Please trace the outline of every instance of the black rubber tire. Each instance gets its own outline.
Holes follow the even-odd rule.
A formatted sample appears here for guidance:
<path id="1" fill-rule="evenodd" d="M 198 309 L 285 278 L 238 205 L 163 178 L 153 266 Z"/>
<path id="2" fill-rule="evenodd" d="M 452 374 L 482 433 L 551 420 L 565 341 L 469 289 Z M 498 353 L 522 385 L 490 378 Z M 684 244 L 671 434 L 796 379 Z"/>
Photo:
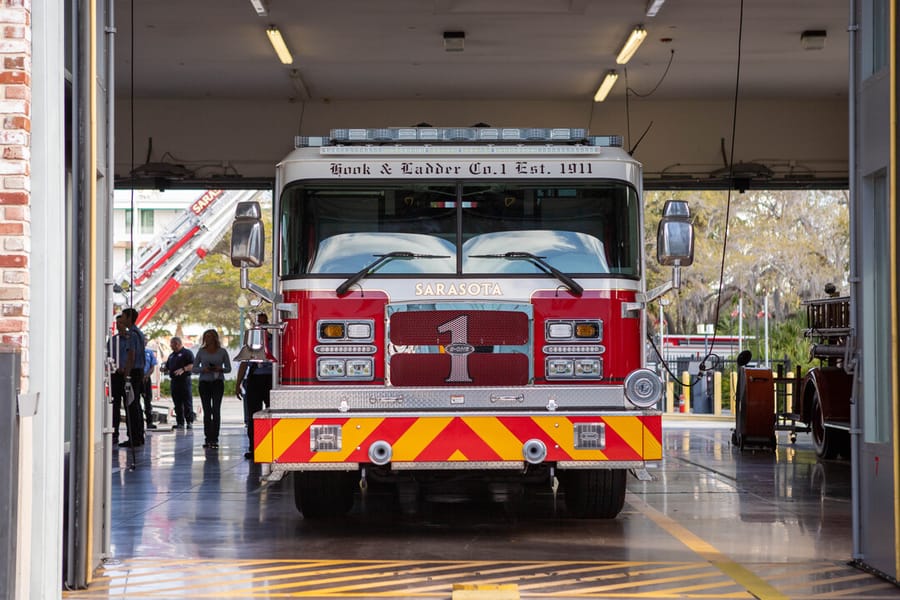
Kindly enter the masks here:
<path id="1" fill-rule="evenodd" d="M 355 472 L 295 472 L 293 476 L 295 505 L 306 519 L 315 519 L 344 516 L 353 506 L 355 492 L 358 487 L 359 475 Z"/>
<path id="2" fill-rule="evenodd" d="M 616 517 L 624 506 L 626 487 L 627 469 L 593 469 L 591 470 L 569 470 L 558 474 L 565 496 L 565 500 L 569 513 L 578 518 L 589 518 L 612 519 Z"/>
<path id="3" fill-rule="evenodd" d="M 833 459 L 839 454 L 839 444 L 836 438 L 836 431 L 826 427 L 820 399 L 817 391 L 813 389 L 810 425 L 811 432 L 814 445 L 817 456 L 824 459 Z"/>

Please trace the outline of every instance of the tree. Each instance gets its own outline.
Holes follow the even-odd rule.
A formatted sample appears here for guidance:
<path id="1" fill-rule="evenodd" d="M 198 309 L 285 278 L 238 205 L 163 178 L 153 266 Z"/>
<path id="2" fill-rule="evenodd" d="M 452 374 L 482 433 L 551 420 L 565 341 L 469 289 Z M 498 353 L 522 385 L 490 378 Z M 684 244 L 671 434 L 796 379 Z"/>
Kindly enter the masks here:
<path id="1" fill-rule="evenodd" d="M 181 286 L 163 306 L 145 328 L 151 338 L 172 335 L 180 328 L 188 324 L 199 324 L 205 327 L 216 329 L 222 336 L 237 337 L 241 329 L 238 299 L 241 294 L 252 295 L 240 289 L 240 270 L 232 265 L 230 259 L 231 234 L 230 229 L 222 239 L 197 266 L 189 278 L 182 282 Z M 250 280 L 264 288 L 271 288 L 272 224 L 271 205 L 262 207 L 266 238 L 266 263 L 261 267 L 250 270 Z M 262 305 L 261 310 L 267 309 Z"/>
<path id="2" fill-rule="evenodd" d="M 727 191 L 645 193 L 647 254 L 655 257 L 655 231 L 665 199 L 687 200 L 691 205 L 695 228 L 695 260 L 693 266 L 683 269 L 682 287 L 675 295 L 666 316 L 673 332 L 693 332 L 697 323 L 716 323 L 718 333 L 737 333 L 736 319 L 730 317 L 742 297 L 745 314 L 756 314 L 764 309 L 764 297 L 769 296 L 771 357 L 786 354 L 798 361 L 801 349 L 808 346 L 802 339 L 803 318 L 802 301 L 823 296 L 825 284 L 830 282 L 844 290 L 848 284 L 849 260 L 848 192 L 827 190 L 793 190 L 732 193 L 730 210 L 727 210 Z M 651 259 L 648 263 L 648 288 L 663 283 L 671 274 Z M 729 223 L 726 253 L 722 254 L 725 232 L 726 212 Z"/>

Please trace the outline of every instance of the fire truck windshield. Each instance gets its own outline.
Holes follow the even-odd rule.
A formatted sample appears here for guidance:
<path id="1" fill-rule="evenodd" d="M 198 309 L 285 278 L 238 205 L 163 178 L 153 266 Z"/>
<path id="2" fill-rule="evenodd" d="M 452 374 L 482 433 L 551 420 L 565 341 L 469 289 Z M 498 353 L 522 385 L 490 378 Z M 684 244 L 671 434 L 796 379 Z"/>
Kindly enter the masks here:
<path id="1" fill-rule="evenodd" d="M 636 278 L 640 276 L 640 207 L 636 190 L 623 182 L 601 180 L 586 182 L 467 182 L 463 183 L 383 182 L 297 182 L 286 187 L 280 202 L 282 275 L 287 277 L 332 276 L 345 280 L 361 272 L 367 277 L 410 274 L 515 275 L 553 276 L 555 270 L 571 277 L 610 276 Z M 510 253 L 531 254 L 541 260 L 502 260 L 494 256 Z M 378 257 L 392 254 L 398 256 L 428 255 L 429 260 L 408 259 L 376 261 Z"/>

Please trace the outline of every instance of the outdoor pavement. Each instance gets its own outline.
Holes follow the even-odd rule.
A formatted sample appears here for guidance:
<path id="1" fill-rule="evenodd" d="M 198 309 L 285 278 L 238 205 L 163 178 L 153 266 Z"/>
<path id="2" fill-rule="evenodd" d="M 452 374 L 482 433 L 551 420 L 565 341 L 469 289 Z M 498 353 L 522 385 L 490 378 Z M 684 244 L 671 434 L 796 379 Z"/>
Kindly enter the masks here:
<path id="1" fill-rule="evenodd" d="M 233 395 L 223 397 L 222 410 L 222 425 L 231 425 L 238 424 L 243 425 L 244 420 L 243 413 L 243 403 Z M 154 403 L 154 412 L 157 416 L 157 420 L 161 422 L 160 416 L 164 416 L 166 420 L 164 422 L 170 425 L 175 424 L 174 406 L 170 397 L 164 397 L 160 396 Z M 193 400 L 193 406 L 194 410 L 197 414 L 197 421 L 202 423 L 202 407 L 199 396 L 195 396 Z"/>

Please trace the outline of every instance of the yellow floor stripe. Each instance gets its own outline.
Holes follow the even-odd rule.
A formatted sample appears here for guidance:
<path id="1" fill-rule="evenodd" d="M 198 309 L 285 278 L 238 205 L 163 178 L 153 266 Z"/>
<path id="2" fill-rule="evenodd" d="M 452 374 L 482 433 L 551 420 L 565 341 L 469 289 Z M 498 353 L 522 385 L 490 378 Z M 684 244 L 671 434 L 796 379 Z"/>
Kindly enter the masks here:
<path id="1" fill-rule="evenodd" d="M 488 590 L 500 590 L 522 600 L 559 598 L 580 599 L 641 599 L 684 598 L 696 600 L 742 600 L 783 598 L 786 591 L 796 600 L 808 600 L 828 598 L 861 600 L 896 597 L 896 587 L 861 572 L 833 563 L 768 563 L 751 565 L 759 572 L 770 573 L 786 585 L 773 595 L 771 585 L 725 558 L 702 541 L 666 522 L 667 530 L 704 558 L 704 562 L 600 561 L 516 561 L 304 560 L 258 559 L 185 560 L 144 558 L 109 562 L 88 590 L 63 592 L 63 598 L 74 600 L 94 599 L 251 598 L 338 598 L 357 600 L 381 598 L 395 599 L 450 600 L 454 589 L 472 593 L 456 595 L 455 600 L 498 599 L 505 596 L 491 595 Z M 628 498 L 641 513 L 639 500 Z M 665 523 L 666 518 L 655 515 L 654 522 Z M 785 575 L 793 575 L 795 580 L 785 581 Z"/>
<path id="2" fill-rule="evenodd" d="M 377 583 L 370 581 L 360 582 L 359 576 L 347 577 L 335 577 L 315 580 L 317 585 L 350 582 L 355 582 L 354 585 L 335 586 L 326 588 L 318 588 L 319 593 L 325 595 L 341 594 L 362 588 L 370 592 L 373 587 L 398 586 L 405 586 L 418 581 L 428 582 L 436 578 L 428 574 L 449 570 L 454 570 L 460 567 L 474 567 L 478 563 L 467 563 L 463 562 L 426 568 L 416 569 L 402 569 L 403 575 L 416 574 L 421 576 L 417 578 L 406 577 L 402 579 L 398 578 L 399 573 L 387 574 L 379 574 L 386 581 Z M 254 589 L 271 591 L 291 587 L 292 584 L 283 584 L 275 586 L 266 586 Z"/>
<path id="3" fill-rule="evenodd" d="M 465 584 L 455 584 L 452 589 L 452 600 L 519 600 L 520 596 L 515 585 L 489 585 L 477 584 L 473 585 Z"/>
<path id="4" fill-rule="evenodd" d="M 653 508 L 630 491 L 626 497 L 627 502 L 633 507 L 694 552 L 702 557 L 731 578 L 760 600 L 787 600 L 788 598 L 755 574 L 727 557 L 710 544 L 661 512 Z"/>

